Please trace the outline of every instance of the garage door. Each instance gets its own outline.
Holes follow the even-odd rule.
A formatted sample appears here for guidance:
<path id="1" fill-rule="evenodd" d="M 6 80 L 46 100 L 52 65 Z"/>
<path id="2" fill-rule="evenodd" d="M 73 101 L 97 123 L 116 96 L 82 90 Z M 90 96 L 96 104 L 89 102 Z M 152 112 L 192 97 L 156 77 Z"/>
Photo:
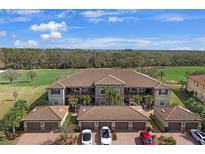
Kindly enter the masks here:
<path id="1" fill-rule="evenodd" d="M 169 121 L 168 126 L 169 131 L 180 131 L 181 129 L 181 122 L 170 122 Z"/>
<path id="2" fill-rule="evenodd" d="M 99 122 L 99 129 L 100 129 L 104 126 L 108 126 L 111 130 L 112 126 L 111 122 Z"/>
<path id="3" fill-rule="evenodd" d="M 40 127 L 40 122 L 27 122 L 27 127 L 28 131 L 40 131 L 41 130 Z"/>
<path id="4" fill-rule="evenodd" d="M 116 130 L 120 131 L 127 130 L 128 130 L 128 126 L 130 124 L 127 122 L 116 122 L 116 127 L 115 125 Z"/>
<path id="5" fill-rule="evenodd" d="M 198 129 L 198 123 L 197 122 L 194 122 L 190 123 L 186 123 L 185 126 L 185 130 L 196 129 Z"/>
<path id="6" fill-rule="evenodd" d="M 58 129 L 58 122 L 45 122 L 45 130 L 51 131 L 52 130 Z"/>
<path id="7" fill-rule="evenodd" d="M 146 128 L 146 123 L 144 122 L 133 122 L 133 130 L 145 130 L 146 129 L 145 126 Z"/>
<path id="8" fill-rule="evenodd" d="M 94 130 L 94 122 L 82 122 L 81 125 L 82 130 L 85 129 L 89 129 Z"/>

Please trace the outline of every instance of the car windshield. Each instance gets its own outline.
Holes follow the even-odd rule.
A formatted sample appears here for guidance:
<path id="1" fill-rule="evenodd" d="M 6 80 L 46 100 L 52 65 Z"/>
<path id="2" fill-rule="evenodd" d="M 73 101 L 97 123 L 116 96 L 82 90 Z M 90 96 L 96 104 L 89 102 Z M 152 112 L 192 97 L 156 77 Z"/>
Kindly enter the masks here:
<path id="1" fill-rule="evenodd" d="M 91 139 L 91 134 L 89 133 L 83 133 L 83 141 L 90 141 Z"/>
<path id="2" fill-rule="evenodd" d="M 109 130 L 107 129 L 102 129 L 102 137 L 105 138 L 109 138 L 110 137 L 109 134 Z"/>
<path id="3" fill-rule="evenodd" d="M 205 133 L 201 132 L 199 134 L 203 137 L 205 137 Z"/>
<path id="4" fill-rule="evenodd" d="M 148 144 L 152 144 L 153 142 L 153 140 L 151 139 L 145 139 L 146 143 Z"/>

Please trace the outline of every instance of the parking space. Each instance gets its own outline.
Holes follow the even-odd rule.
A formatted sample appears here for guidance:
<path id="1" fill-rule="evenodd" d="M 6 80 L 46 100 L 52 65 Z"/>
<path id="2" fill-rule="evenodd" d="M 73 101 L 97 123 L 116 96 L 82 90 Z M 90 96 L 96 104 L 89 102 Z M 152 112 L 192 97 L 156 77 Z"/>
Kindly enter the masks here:
<path id="1" fill-rule="evenodd" d="M 118 132 L 117 135 L 117 140 L 113 141 L 112 140 L 112 145 L 141 145 L 141 142 L 139 136 L 139 132 Z M 191 145 L 198 144 L 192 139 L 193 138 L 185 133 L 181 133 L 182 132 L 178 133 L 152 133 L 158 136 L 156 137 L 165 136 L 169 137 L 171 136 L 175 138 L 177 142 L 177 145 Z M 93 137 L 92 140 L 94 145 L 99 145 L 100 143 L 100 138 L 98 134 L 99 133 L 93 133 L 92 136 Z"/>
<path id="2" fill-rule="evenodd" d="M 18 138 L 17 144 L 20 145 L 36 145 L 45 144 L 52 143 L 59 135 L 59 133 L 56 133 L 51 132 L 47 133 L 24 133 L 19 137 Z"/>

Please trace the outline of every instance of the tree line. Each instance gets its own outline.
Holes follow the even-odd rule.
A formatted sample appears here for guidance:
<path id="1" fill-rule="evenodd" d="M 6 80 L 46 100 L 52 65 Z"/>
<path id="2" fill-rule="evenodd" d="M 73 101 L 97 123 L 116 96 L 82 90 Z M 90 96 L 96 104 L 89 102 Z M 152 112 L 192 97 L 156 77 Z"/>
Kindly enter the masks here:
<path id="1" fill-rule="evenodd" d="M 205 52 L 201 51 L 151 51 L 125 50 L 91 50 L 69 49 L 32 49 L 0 48 L 0 68 L 3 69 L 11 68 L 16 69 L 57 69 L 80 68 L 90 68 L 94 67 L 98 68 L 105 67 L 119 67 L 123 68 L 132 67 L 138 67 L 161 66 L 203 66 L 205 63 Z"/>

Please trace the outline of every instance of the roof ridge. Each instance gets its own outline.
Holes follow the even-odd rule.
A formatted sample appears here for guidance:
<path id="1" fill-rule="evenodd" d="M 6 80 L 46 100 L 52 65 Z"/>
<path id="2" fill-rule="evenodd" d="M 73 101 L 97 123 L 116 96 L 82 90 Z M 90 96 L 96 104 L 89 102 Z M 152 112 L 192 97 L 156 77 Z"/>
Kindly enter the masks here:
<path id="1" fill-rule="evenodd" d="M 109 76 L 125 84 L 126 84 L 124 81 L 111 74 L 107 75 Z"/>
<path id="2" fill-rule="evenodd" d="M 104 80 L 109 77 L 110 77 L 124 84 L 126 84 L 126 83 L 118 78 L 111 74 L 109 74 L 105 76 L 99 80 L 94 82 L 95 83 L 97 83 Z"/>
<path id="3" fill-rule="evenodd" d="M 140 112 L 133 108 L 133 106 L 129 106 L 129 108 L 130 108 L 136 112 L 140 114 L 146 118 L 151 119 Z"/>
<path id="4" fill-rule="evenodd" d="M 60 120 L 62 119 L 55 113 L 51 107 L 53 106 L 47 106 L 59 119 Z"/>
<path id="5" fill-rule="evenodd" d="M 145 77 L 158 83 L 158 84 L 160 84 L 155 87 L 153 88 L 156 88 L 161 84 L 166 85 L 164 86 L 170 87 L 168 85 L 150 76 L 146 74 L 139 72 L 136 71 L 132 69 L 129 69 L 133 72 L 139 74 Z"/>
<path id="6" fill-rule="evenodd" d="M 167 120 L 171 115 L 177 107 L 175 105 L 172 110 L 168 115 L 165 120 Z"/>

